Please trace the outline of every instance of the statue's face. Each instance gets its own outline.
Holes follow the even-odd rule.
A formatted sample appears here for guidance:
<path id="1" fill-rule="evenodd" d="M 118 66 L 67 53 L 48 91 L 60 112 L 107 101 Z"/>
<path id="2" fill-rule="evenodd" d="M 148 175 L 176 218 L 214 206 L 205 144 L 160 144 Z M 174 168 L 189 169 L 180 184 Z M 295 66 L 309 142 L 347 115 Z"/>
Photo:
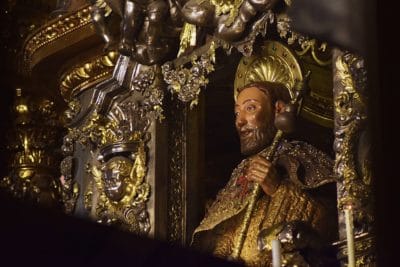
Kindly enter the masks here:
<path id="1" fill-rule="evenodd" d="M 268 145 L 272 140 L 276 131 L 274 124 L 274 108 L 268 95 L 255 87 L 250 87 L 241 91 L 238 96 L 235 106 L 235 118 L 236 116 L 235 124 L 240 138 L 241 148 L 241 153 L 245 155 L 252 155 L 258 153 Z"/>
<path id="2" fill-rule="evenodd" d="M 105 192 L 108 198 L 114 201 L 118 201 L 122 199 L 126 193 L 126 187 L 130 180 L 129 176 L 132 165 L 131 161 L 129 159 L 122 157 L 114 157 L 106 163 L 105 173 L 104 178 Z"/>

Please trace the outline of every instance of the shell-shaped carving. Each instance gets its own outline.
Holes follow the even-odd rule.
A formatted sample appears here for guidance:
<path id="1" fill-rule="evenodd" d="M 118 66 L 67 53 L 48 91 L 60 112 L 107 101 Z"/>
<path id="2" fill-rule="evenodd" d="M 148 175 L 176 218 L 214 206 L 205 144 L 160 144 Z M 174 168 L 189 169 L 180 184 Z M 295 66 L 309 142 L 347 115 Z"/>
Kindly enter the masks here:
<path id="1" fill-rule="evenodd" d="M 303 79 L 301 68 L 294 53 L 287 47 L 281 43 L 276 41 L 266 41 L 263 46 L 260 54 L 247 57 L 243 57 L 238 66 L 236 74 L 234 87 L 235 87 L 234 96 L 236 100 L 237 93 L 237 89 L 242 87 L 252 82 L 263 81 L 268 81 L 282 84 L 288 89 L 292 98 L 294 95 L 294 91 L 295 83 Z"/>
<path id="2" fill-rule="evenodd" d="M 272 56 L 267 56 L 269 57 L 264 57 L 256 59 L 249 68 L 248 72 L 245 75 L 245 85 L 252 82 L 263 81 L 268 81 L 273 82 L 280 83 L 284 85 L 289 89 L 294 86 L 294 80 L 293 75 L 290 70 L 289 67 L 281 58 Z"/>

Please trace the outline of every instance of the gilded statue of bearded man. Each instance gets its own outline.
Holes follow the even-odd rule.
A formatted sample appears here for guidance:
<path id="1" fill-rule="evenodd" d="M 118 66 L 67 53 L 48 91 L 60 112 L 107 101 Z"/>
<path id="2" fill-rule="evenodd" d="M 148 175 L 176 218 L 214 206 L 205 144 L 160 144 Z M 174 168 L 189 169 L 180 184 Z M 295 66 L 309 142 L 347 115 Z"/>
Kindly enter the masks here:
<path id="1" fill-rule="evenodd" d="M 271 143 L 277 130 L 273 123 L 279 113 L 283 112 L 290 99 L 288 90 L 280 84 L 269 82 L 256 82 L 239 89 L 235 106 L 236 128 L 240 138 L 241 153 L 247 156 L 235 169 L 228 183 L 218 194 L 215 201 L 207 211 L 205 217 L 193 234 L 193 246 L 217 256 L 229 259 L 236 241 L 253 186 L 257 183 L 261 186 L 263 192 L 256 204 L 239 258 L 248 266 L 271 266 L 270 240 L 275 239 L 281 240 L 285 266 L 310 266 L 326 266 L 326 257 L 322 257 L 324 245 L 334 240 L 336 236 L 336 223 L 335 186 L 333 182 L 333 161 L 325 154 L 305 142 L 284 140 L 280 142 L 272 163 L 261 156 Z"/>

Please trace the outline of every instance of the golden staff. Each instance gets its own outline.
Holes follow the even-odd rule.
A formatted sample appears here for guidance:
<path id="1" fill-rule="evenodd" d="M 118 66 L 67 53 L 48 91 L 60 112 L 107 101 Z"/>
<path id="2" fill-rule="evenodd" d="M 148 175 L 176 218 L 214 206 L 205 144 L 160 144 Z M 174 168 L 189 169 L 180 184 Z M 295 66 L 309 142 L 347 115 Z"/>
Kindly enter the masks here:
<path id="1" fill-rule="evenodd" d="M 298 114 L 301 109 L 303 96 L 305 95 L 306 87 L 305 85 L 308 81 L 311 72 L 308 71 L 303 80 L 295 84 L 295 94 L 289 105 L 285 106 L 285 111 L 278 115 L 283 117 L 279 118 L 281 119 L 275 118 L 275 125 L 278 129 L 272 142 L 271 146 L 267 148 L 260 152 L 260 155 L 265 156 L 267 160 L 271 162 L 277 149 L 279 142 L 284 134 L 292 131 L 294 127 L 294 116 L 296 109 Z M 239 258 L 249 226 L 251 217 L 255 207 L 255 204 L 261 192 L 261 186 L 256 183 L 249 197 L 250 198 L 243 221 L 241 225 L 240 231 L 231 255 L 231 258 L 235 260 L 239 259 Z"/>

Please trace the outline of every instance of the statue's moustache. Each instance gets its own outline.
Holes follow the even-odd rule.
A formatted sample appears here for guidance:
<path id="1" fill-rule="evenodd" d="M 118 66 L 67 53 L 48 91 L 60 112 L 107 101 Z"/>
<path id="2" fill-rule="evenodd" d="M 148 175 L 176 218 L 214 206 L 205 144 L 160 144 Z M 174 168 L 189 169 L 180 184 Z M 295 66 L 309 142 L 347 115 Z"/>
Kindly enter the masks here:
<path id="1" fill-rule="evenodd" d="M 245 126 L 247 127 L 243 127 L 238 130 L 238 131 L 240 138 L 245 138 L 251 135 L 251 134 L 256 132 L 257 130 L 257 128 L 253 127 Z"/>

